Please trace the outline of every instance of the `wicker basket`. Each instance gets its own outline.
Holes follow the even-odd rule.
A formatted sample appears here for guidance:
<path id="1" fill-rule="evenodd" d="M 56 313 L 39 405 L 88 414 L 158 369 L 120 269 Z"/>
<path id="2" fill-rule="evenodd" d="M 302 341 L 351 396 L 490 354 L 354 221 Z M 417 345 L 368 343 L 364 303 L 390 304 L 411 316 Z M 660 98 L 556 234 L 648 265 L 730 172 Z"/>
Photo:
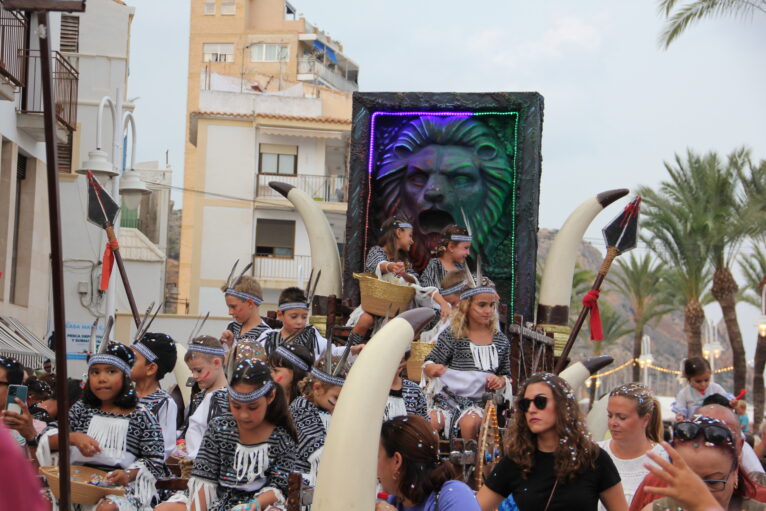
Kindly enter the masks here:
<path id="1" fill-rule="evenodd" d="M 375 315 L 385 317 L 387 313 L 392 317 L 402 312 L 407 310 L 414 297 L 415 291 L 411 286 L 396 285 L 379 279 L 375 276 L 371 274 L 365 273 L 359 274 L 354 272 L 353 276 L 359 281 L 361 300 L 361 305 L 365 312 Z"/>
<path id="2" fill-rule="evenodd" d="M 70 467 L 71 491 L 71 500 L 72 504 L 94 505 L 107 495 L 116 495 L 121 496 L 125 494 L 125 487 L 103 487 L 88 483 L 94 475 L 105 477 L 107 472 L 80 465 L 74 465 Z M 49 486 L 56 500 L 60 498 L 59 479 L 59 471 L 57 466 L 46 466 L 40 467 L 40 471 L 46 478 Z"/>
<path id="3" fill-rule="evenodd" d="M 425 358 L 431 351 L 436 344 L 416 341 L 411 342 L 411 354 L 407 364 L 407 370 L 408 378 L 412 381 L 418 382 L 421 380 L 422 366 L 425 360 Z"/>

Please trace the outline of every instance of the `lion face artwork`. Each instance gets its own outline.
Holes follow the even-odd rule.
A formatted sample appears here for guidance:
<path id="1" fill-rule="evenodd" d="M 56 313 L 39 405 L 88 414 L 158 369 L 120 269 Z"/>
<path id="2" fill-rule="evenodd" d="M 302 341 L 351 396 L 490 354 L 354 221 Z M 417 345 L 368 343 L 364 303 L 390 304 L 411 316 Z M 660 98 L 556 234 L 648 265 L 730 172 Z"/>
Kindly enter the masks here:
<path id="1" fill-rule="evenodd" d="M 396 131 L 383 151 L 378 172 L 374 175 L 380 208 L 377 215 L 380 221 L 398 213 L 406 215 L 413 223 L 416 243 L 411 254 L 415 268 L 422 269 L 427 264 L 429 251 L 438 243 L 441 229 L 452 223 L 463 224 L 463 211 L 467 218 L 476 240 L 474 245 L 482 248 L 482 253 L 490 250 L 507 235 L 507 226 L 497 223 L 507 206 L 506 201 L 513 191 L 513 174 L 508 156 L 493 131 L 479 120 L 469 117 L 449 117 L 423 116 L 408 122 Z"/>

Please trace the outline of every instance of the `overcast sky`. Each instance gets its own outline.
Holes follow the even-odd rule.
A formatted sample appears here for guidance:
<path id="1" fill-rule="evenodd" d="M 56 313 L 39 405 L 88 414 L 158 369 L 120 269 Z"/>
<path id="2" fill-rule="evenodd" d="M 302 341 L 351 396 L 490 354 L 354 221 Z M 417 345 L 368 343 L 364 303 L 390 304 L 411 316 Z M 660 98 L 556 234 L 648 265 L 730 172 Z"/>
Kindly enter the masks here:
<path id="1" fill-rule="evenodd" d="M 540 213 L 540 228 L 558 228 L 576 206 L 590 195 L 613 188 L 655 185 L 665 178 L 664 162 L 689 149 L 727 153 L 741 144 L 751 147 L 756 158 L 766 158 L 766 15 L 749 19 L 710 19 L 693 26 L 666 51 L 659 48 L 658 39 L 662 24 L 654 1 L 624 2 L 554 0 L 542 1 L 479 0 L 472 2 L 453 0 L 388 0 L 382 3 L 354 0 L 292 0 L 299 13 L 343 43 L 347 55 L 359 64 L 361 91 L 538 91 L 545 99 L 542 147 L 543 159 Z M 187 74 L 189 0 L 126 0 L 136 8 L 132 31 L 129 97 L 137 96 L 138 154 L 139 160 L 162 160 L 169 149 L 175 185 L 182 186 Z M 746 339 L 750 339 L 757 312 L 751 308 L 740 321 Z M 596 220 L 587 237 L 600 240 L 600 229 L 617 210 L 613 210 Z M 711 318 L 721 318 L 718 307 L 709 308 Z"/>

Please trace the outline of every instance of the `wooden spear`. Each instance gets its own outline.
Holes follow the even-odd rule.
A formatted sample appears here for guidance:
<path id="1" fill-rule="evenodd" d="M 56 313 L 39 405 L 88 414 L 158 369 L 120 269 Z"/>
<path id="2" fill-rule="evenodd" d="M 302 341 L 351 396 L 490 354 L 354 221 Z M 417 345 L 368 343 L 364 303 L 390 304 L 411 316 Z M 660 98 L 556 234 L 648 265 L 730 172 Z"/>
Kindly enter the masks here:
<path id="1" fill-rule="evenodd" d="M 638 219 L 641 197 L 637 197 L 627 205 L 622 213 L 602 230 L 607 247 L 607 253 L 599 270 L 596 278 L 592 286 L 591 291 L 599 290 L 615 258 L 637 246 Z M 555 366 L 555 374 L 559 374 L 566 366 L 568 356 L 590 310 L 586 305 L 581 310 L 568 338 L 567 342 Z"/>

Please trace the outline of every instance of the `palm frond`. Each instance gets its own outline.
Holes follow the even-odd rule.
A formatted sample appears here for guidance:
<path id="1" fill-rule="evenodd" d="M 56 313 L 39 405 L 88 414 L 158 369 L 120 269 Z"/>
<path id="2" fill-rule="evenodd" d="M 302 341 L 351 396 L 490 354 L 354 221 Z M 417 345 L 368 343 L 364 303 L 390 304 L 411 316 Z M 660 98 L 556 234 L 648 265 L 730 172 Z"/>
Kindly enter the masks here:
<path id="1" fill-rule="evenodd" d="M 675 40 L 691 25 L 705 18 L 717 16 L 729 16 L 750 17 L 757 11 L 766 12 L 766 0 L 697 0 L 679 7 L 677 0 L 661 0 L 659 4 L 661 12 L 667 21 L 660 37 L 660 46 L 666 49 Z"/>

